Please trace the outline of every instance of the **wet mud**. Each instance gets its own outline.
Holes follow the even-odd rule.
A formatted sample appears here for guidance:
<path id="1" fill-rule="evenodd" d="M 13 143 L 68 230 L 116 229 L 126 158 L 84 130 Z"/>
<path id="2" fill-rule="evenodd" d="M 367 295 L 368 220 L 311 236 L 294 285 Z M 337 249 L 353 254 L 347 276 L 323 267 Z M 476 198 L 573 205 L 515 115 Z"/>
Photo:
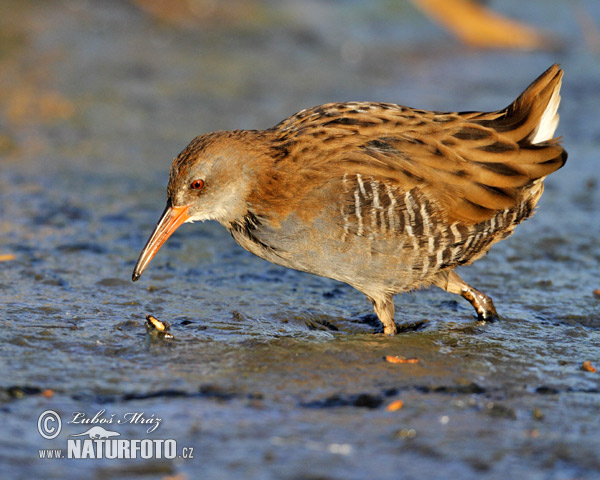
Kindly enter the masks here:
<path id="1" fill-rule="evenodd" d="M 564 41 L 561 51 L 520 53 L 468 49 L 434 26 L 406 2 L 233 2 L 229 10 L 209 2 L 198 17 L 161 16 L 139 6 L 145 2 L 7 1 L 0 6 L 0 334 L 0 460 L 3 478 L 184 478 L 307 479 L 421 478 L 597 478 L 600 467 L 600 375 L 581 365 L 600 366 L 600 243 L 600 87 L 600 56 L 583 32 L 578 11 L 567 2 L 488 2 L 496 9 L 551 30 Z M 501 318 L 495 323 L 479 324 L 469 303 L 434 288 L 396 297 L 397 337 L 385 337 L 364 296 L 345 285 L 271 265 L 242 250 L 217 223 L 185 225 L 168 241 L 137 284 L 129 280 L 136 259 L 164 207 L 169 162 L 195 135 L 216 129 L 265 128 L 303 108 L 331 101 L 358 100 L 388 101 L 435 110 L 481 110 L 502 108 L 554 61 L 565 68 L 559 131 L 570 157 L 565 167 L 549 178 L 537 214 L 475 265 L 461 270 L 462 278 L 493 298 Z M 194 459 L 39 459 L 38 449 L 65 448 L 67 436 L 83 432 L 85 426 L 66 422 L 78 411 L 92 416 L 101 411 L 118 418 L 135 411 L 161 418 L 160 426 L 150 433 L 140 424 L 113 425 L 123 438 L 173 439 L 194 449 Z M 38 417 L 47 409 L 63 417 L 63 434 L 49 441 L 37 432 Z M 146 331 L 148 314 L 169 325 L 170 339 Z M 590 18 L 600 25 L 600 8 L 593 2 L 580 2 Z M 419 360 L 401 363 L 386 361 L 387 355 Z"/>

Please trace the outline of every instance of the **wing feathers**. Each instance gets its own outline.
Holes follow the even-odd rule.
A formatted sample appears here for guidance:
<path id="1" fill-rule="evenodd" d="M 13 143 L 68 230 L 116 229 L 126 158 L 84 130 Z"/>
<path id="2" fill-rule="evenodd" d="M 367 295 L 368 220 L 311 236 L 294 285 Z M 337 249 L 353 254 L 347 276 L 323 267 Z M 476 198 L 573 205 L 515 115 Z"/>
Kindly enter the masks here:
<path id="1" fill-rule="evenodd" d="M 516 100 L 503 110 L 488 113 L 474 112 L 451 113 L 422 111 L 392 104 L 357 102 L 341 104 L 329 104 L 302 111 L 269 130 L 273 135 L 281 137 L 288 170 L 291 162 L 304 172 L 312 170 L 327 171 L 341 179 L 345 174 L 358 174 L 384 181 L 404 192 L 417 188 L 439 207 L 447 220 L 474 224 L 489 220 L 500 211 L 517 207 L 528 198 L 532 198 L 533 185 L 565 164 L 567 156 L 558 139 L 552 139 L 557 125 L 562 71 L 558 65 L 553 65 L 529 86 Z M 317 142 L 318 148 L 308 148 Z"/>

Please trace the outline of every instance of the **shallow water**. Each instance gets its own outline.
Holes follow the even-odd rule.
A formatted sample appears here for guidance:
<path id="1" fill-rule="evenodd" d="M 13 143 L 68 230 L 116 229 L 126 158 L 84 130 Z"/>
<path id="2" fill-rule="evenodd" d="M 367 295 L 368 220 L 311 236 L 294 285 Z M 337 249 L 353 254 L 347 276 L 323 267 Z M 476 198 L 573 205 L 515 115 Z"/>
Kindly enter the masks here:
<path id="1" fill-rule="evenodd" d="M 568 2 L 491 2 L 498 10 L 552 30 L 564 40 L 564 50 L 552 53 L 481 52 L 463 47 L 419 15 L 407 2 L 233 2 L 236 8 L 210 10 L 205 17 L 179 25 L 158 19 L 125 2 L 13 2 L 0 5 L 0 206 L 1 253 L 15 256 L 0 263 L 1 336 L 0 457 L 3 478 L 159 478 L 180 473 L 182 478 L 478 478 L 596 478 L 600 469 L 600 374 L 580 370 L 584 359 L 600 366 L 600 299 L 592 293 L 598 288 L 600 216 L 598 149 L 600 145 L 600 57 L 584 39 L 577 19 L 582 14 Z M 497 109 L 509 103 L 533 79 L 555 61 L 565 67 L 559 132 L 570 155 L 567 166 L 549 178 L 537 214 L 475 265 L 460 271 L 464 279 L 493 297 L 503 320 L 492 324 L 476 324 L 471 305 L 436 288 L 396 297 L 397 319 L 403 333 L 393 338 L 381 337 L 366 298 L 346 285 L 271 265 L 242 250 L 217 223 L 185 225 L 167 242 L 138 283 L 129 281 L 135 260 L 163 209 L 170 160 L 197 134 L 218 129 L 264 128 L 305 107 L 330 101 L 357 100 L 389 101 L 436 110 Z M 117 418 L 130 411 L 163 418 L 151 435 L 139 424 L 113 426 L 125 438 L 176 438 L 178 445 L 194 447 L 193 460 L 41 460 L 37 449 L 64 448 L 68 435 L 84 431 L 82 425 L 66 424 L 76 411 L 91 416 L 103 409 Z M 146 342 L 144 318 L 148 312 L 172 324 L 173 342 Z M 40 414 L 49 408 L 62 415 L 64 432 L 54 440 L 44 440 L 35 428 Z M 395 365 L 383 361 L 386 354 L 418 358 L 420 363 Z M 591 19 L 600 24 L 600 5 L 580 1 Z M 390 413 L 386 406 L 401 399 L 404 408 Z"/>

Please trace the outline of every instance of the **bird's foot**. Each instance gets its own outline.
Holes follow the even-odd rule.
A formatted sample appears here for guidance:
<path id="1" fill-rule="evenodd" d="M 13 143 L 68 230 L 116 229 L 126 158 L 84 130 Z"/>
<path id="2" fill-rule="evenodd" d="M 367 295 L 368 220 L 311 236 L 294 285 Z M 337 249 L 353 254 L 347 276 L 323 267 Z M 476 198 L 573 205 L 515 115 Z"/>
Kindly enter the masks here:
<path id="1" fill-rule="evenodd" d="M 479 311 L 477 313 L 478 321 L 482 323 L 490 322 L 491 323 L 498 321 L 500 318 L 495 309 L 491 309 L 493 310 L 489 310 Z"/>
<path id="2" fill-rule="evenodd" d="M 459 294 L 464 298 L 469 301 L 474 308 L 480 322 L 492 322 L 498 320 L 499 316 L 490 297 L 472 287 L 465 282 L 453 271 L 440 275 L 435 284 L 449 293 Z"/>
<path id="3" fill-rule="evenodd" d="M 392 323 L 384 324 L 384 328 L 383 333 L 386 335 L 395 335 L 397 332 L 397 327 L 394 321 L 390 322 Z"/>
<path id="4" fill-rule="evenodd" d="M 479 321 L 484 323 L 487 322 L 493 322 L 499 320 L 499 316 L 491 298 L 483 293 L 469 286 L 469 287 L 462 290 L 462 296 L 470 302 L 476 310 Z"/>

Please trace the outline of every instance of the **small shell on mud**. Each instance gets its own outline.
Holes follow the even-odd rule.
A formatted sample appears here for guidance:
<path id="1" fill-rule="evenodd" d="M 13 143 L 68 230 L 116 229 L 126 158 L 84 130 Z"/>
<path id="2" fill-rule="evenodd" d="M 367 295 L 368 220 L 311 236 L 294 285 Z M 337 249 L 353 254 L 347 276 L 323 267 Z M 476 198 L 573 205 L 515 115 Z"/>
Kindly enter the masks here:
<path id="1" fill-rule="evenodd" d="M 591 361 L 587 360 L 582 363 L 581 369 L 588 372 L 596 372 L 596 368 L 592 365 Z"/>
<path id="2" fill-rule="evenodd" d="M 174 337 L 169 331 L 170 327 L 169 323 L 165 321 L 161 321 L 152 315 L 149 314 L 145 316 L 147 321 L 146 328 L 147 334 L 156 336 L 156 337 L 164 339 L 173 339 Z"/>
<path id="3" fill-rule="evenodd" d="M 396 400 L 387 405 L 386 410 L 386 411 L 391 412 L 397 411 L 403 408 L 404 404 L 402 400 Z"/>
<path id="4" fill-rule="evenodd" d="M 50 398 L 54 396 L 54 391 L 51 389 L 46 389 L 41 392 L 41 395 L 46 398 Z"/>

